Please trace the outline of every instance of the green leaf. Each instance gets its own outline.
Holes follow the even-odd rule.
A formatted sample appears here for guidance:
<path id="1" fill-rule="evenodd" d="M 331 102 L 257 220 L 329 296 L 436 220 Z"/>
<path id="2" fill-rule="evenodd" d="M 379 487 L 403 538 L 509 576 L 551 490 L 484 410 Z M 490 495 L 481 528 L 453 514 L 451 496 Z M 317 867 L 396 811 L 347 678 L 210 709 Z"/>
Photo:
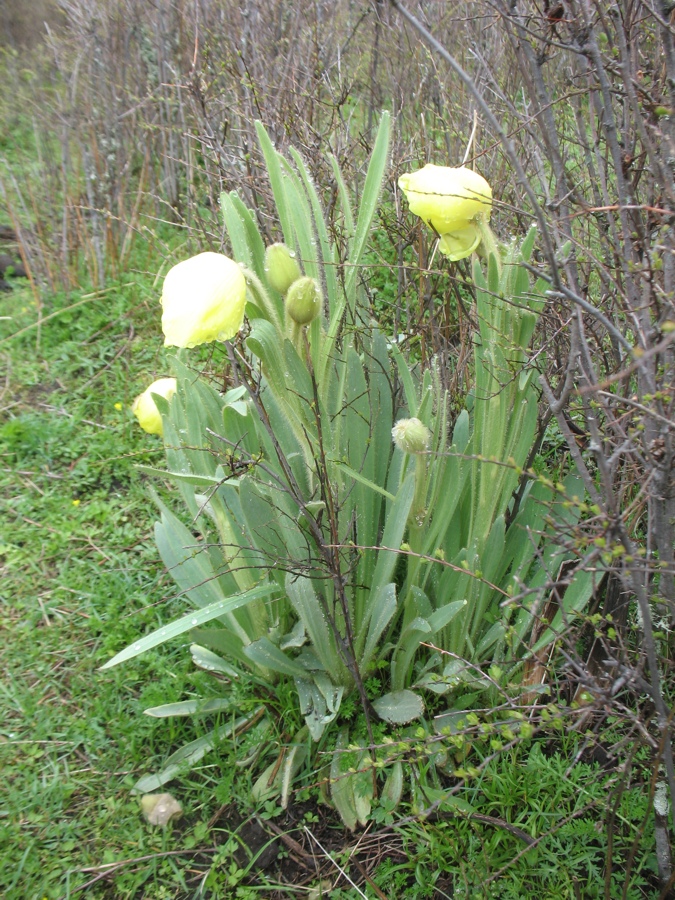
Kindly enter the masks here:
<path id="1" fill-rule="evenodd" d="M 356 772 L 350 776 L 353 783 L 354 806 L 358 822 L 364 827 L 367 823 L 370 815 L 375 786 L 369 751 L 365 750 L 359 754 L 356 764 Z"/>
<path id="2" fill-rule="evenodd" d="M 222 657 L 210 650 L 197 644 L 192 644 L 190 650 L 194 664 L 207 671 L 218 672 L 234 679 L 240 678 L 242 673 L 238 671 L 227 663 Z"/>
<path id="3" fill-rule="evenodd" d="M 417 394 L 415 386 L 410 370 L 409 364 L 398 346 L 392 343 L 390 351 L 396 363 L 399 376 L 403 385 L 406 400 L 406 404 L 409 416 L 416 417 L 418 409 Z"/>
<path id="4" fill-rule="evenodd" d="M 403 767 L 401 761 L 397 760 L 391 767 L 386 781 L 381 793 L 381 800 L 388 804 L 391 809 L 397 806 L 401 799 L 403 791 Z"/>
<path id="5" fill-rule="evenodd" d="M 308 673 L 306 669 L 273 644 L 269 639 L 263 637 L 245 647 L 244 652 L 247 657 L 260 666 L 282 674 L 297 678 L 307 678 Z"/>
<path id="6" fill-rule="evenodd" d="M 295 162 L 306 193 L 311 205 L 320 251 L 319 262 L 323 261 L 323 273 L 326 280 L 327 293 L 332 307 L 337 300 L 338 292 L 338 286 L 335 265 L 336 261 L 333 255 L 323 214 L 322 205 L 306 165 L 300 155 L 295 148 L 291 148 L 290 153 Z"/>
<path id="7" fill-rule="evenodd" d="M 398 691 L 404 688 L 408 678 L 410 666 L 422 639 L 433 636 L 432 630 L 427 619 L 420 616 L 417 616 L 405 626 L 399 638 L 398 644 L 391 661 L 391 684 Z M 417 601 L 419 597 L 425 596 L 421 590 L 412 587 L 412 600 Z"/>
<path id="8" fill-rule="evenodd" d="M 160 645 L 198 626 L 223 616 L 227 613 L 240 608 L 253 601 L 268 596 L 276 590 L 276 585 L 267 584 L 230 598 L 224 598 L 210 605 L 194 611 L 183 617 L 168 624 L 137 641 L 127 647 L 103 665 L 100 669 L 107 669 L 133 658 L 148 650 Z"/>
<path id="9" fill-rule="evenodd" d="M 331 673 L 336 680 L 341 680 L 344 675 L 344 667 L 340 659 L 333 634 L 322 607 L 322 603 L 317 594 L 311 579 L 301 577 L 297 578 L 288 573 L 285 582 L 285 587 L 290 603 L 304 625 L 306 631 L 310 638 L 313 650 L 325 671 Z M 300 677 L 307 677 L 305 673 Z"/>
<path id="10" fill-rule="evenodd" d="M 393 548 L 389 550 L 380 549 L 377 556 L 377 561 L 371 584 L 371 593 L 373 601 L 385 584 L 391 582 L 393 573 L 398 560 L 398 553 L 406 528 L 408 518 L 414 495 L 415 482 L 413 472 L 406 477 L 399 489 L 394 502 L 388 511 L 385 527 L 381 543 L 382 547 Z"/>
<path id="11" fill-rule="evenodd" d="M 308 755 L 309 751 L 307 739 L 307 728 L 303 727 L 295 736 L 285 754 L 280 773 L 280 783 L 281 805 L 284 810 L 288 807 L 293 781 Z"/>
<path id="12" fill-rule="evenodd" d="M 500 272 L 498 260 L 494 254 L 490 253 L 488 259 L 488 291 L 490 296 L 485 298 L 491 309 L 490 321 L 498 325 L 497 319 L 503 304 L 500 300 L 501 285 L 500 284 Z"/>
<path id="13" fill-rule="evenodd" d="M 346 294 L 348 298 L 353 296 L 356 280 L 359 275 L 359 264 L 364 253 L 374 217 L 378 207 L 382 184 L 388 160 L 388 156 L 390 132 L 390 117 L 388 112 L 384 111 L 381 118 L 368 169 L 359 207 L 355 231 L 353 248 L 349 261 L 350 265 L 346 275 Z"/>
<path id="14" fill-rule="evenodd" d="M 252 258 L 252 263 L 251 268 L 255 271 L 260 272 L 264 267 L 264 261 L 265 247 L 261 236 L 251 211 L 246 206 L 235 190 L 230 194 L 235 211 L 239 214 L 240 220 L 244 227 Z"/>
<path id="15" fill-rule="evenodd" d="M 335 719 L 339 710 L 343 694 L 343 687 L 335 687 L 327 676 L 315 671 L 312 678 L 296 678 L 295 682 L 300 704 L 300 711 L 304 718 L 312 738 L 316 743 L 320 740 L 327 725 Z"/>
<path id="16" fill-rule="evenodd" d="M 331 459 L 330 463 L 352 479 L 367 487 L 371 490 L 383 496 L 390 501 L 394 502 L 395 496 L 388 491 L 363 476 L 358 472 L 345 464 Z"/>
<path id="17" fill-rule="evenodd" d="M 448 603 L 441 607 L 429 616 L 428 621 L 432 632 L 436 633 L 448 625 L 467 605 L 467 601 L 463 599 Z"/>
<path id="18" fill-rule="evenodd" d="M 161 557 L 170 574 L 183 594 L 196 606 L 209 606 L 223 599 L 223 594 L 217 576 L 205 547 L 197 539 L 179 520 L 173 513 L 160 503 L 161 521 L 155 524 L 155 540 Z"/>
<path id="19" fill-rule="evenodd" d="M 232 700 L 228 698 L 214 698 L 207 700 L 194 700 L 182 701 L 171 703 L 149 708 L 144 710 L 144 714 L 156 718 L 162 718 L 176 716 L 190 716 L 198 714 L 201 715 L 228 710 L 232 707 Z"/>
<path id="20" fill-rule="evenodd" d="M 250 662 L 243 653 L 243 647 L 249 643 L 249 639 L 245 640 L 238 634 L 232 631 L 227 627 L 196 628 L 190 635 L 196 643 L 191 646 L 191 650 L 197 644 L 207 653 L 212 652 L 217 659 L 221 660 L 220 664 L 214 664 L 214 671 L 220 671 L 220 665 L 230 666 L 225 660 L 232 660 L 243 665 L 248 671 L 250 667 Z M 231 677 L 238 677 L 229 672 L 223 669 L 223 673 Z M 207 665 L 204 666 L 207 670 L 212 661 L 206 656 Z M 247 671 L 245 677 L 252 678 L 251 672 Z M 195 659 L 195 664 L 200 665 L 199 661 Z M 239 677 L 243 673 L 238 673 Z"/>
<path id="21" fill-rule="evenodd" d="M 532 225 L 529 230 L 522 243 L 520 249 L 520 253 L 521 257 L 525 262 L 529 262 L 533 250 L 537 232 L 537 225 Z"/>
<path id="22" fill-rule="evenodd" d="M 178 774 L 201 760 L 205 754 L 214 748 L 216 744 L 231 736 L 235 732 L 259 715 L 262 707 L 247 716 L 242 717 L 223 727 L 216 728 L 206 735 L 182 747 L 168 758 L 163 769 L 158 774 L 145 776 L 138 781 L 132 789 L 132 793 L 148 793 L 153 791 L 172 780 Z"/>
<path id="23" fill-rule="evenodd" d="M 229 194 L 223 192 L 220 196 L 220 204 L 223 217 L 232 249 L 233 257 L 240 263 L 250 268 L 254 267 L 253 255 L 250 248 L 245 227 L 239 212 L 233 202 L 234 192 Z"/>
<path id="24" fill-rule="evenodd" d="M 576 618 L 576 614 L 583 610 L 592 595 L 596 581 L 595 572 L 577 571 L 573 577 L 572 581 L 565 589 L 562 602 L 563 610 L 556 613 L 550 626 L 527 655 L 535 654 L 558 638 L 573 619 Z"/>
<path id="25" fill-rule="evenodd" d="M 285 243 L 293 250 L 297 249 L 295 243 L 295 236 L 292 221 L 290 216 L 288 202 L 285 189 L 285 180 L 282 173 L 281 157 L 274 147 L 261 121 L 255 121 L 255 127 L 258 138 L 265 160 L 277 210 L 282 228 Z"/>
<path id="26" fill-rule="evenodd" d="M 380 718 L 392 724 L 406 724 L 422 716 L 424 712 L 424 705 L 421 697 L 409 690 L 402 690 L 389 693 L 373 701 L 373 706 Z"/>
<path id="27" fill-rule="evenodd" d="M 357 822 L 357 815 L 353 787 L 353 777 L 348 773 L 349 766 L 345 752 L 348 742 L 348 729 L 342 729 L 338 735 L 331 765 L 331 798 L 345 826 L 351 831 L 355 829 Z"/>
<path id="28" fill-rule="evenodd" d="M 351 255 L 355 230 L 355 226 L 351 202 L 348 191 L 337 160 L 333 154 L 329 154 L 329 158 L 338 190 L 338 194 L 340 201 L 340 205 L 344 218 L 344 232 L 347 238 L 349 247 L 348 256 Z"/>
<path id="29" fill-rule="evenodd" d="M 222 484 L 237 484 L 237 479 L 233 478 L 223 479 L 213 476 L 165 470 L 145 465 L 137 465 L 136 468 L 140 473 L 167 478 L 178 482 L 182 482 L 199 487 L 213 487 Z"/>
<path id="30" fill-rule="evenodd" d="M 276 760 L 268 766 L 258 778 L 251 789 L 251 799 L 255 805 L 259 805 L 278 796 L 281 790 L 280 779 L 280 765 L 278 760 Z"/>
<path id="31" fill-rule="evenodd" d="M 343 320 L 346 306 L 349 305 L 353 317 L 356 305 L 357 279 L 361 270 L 359 265 L 367 245 L 367 241 L 377 208 L 388 157 L 390 126 L 390 117 L 387 112 L 383 112 L 370 161 L 359 208 L 353 241 L 350 246 L 350 252 L 345 277 L 344 292 L 340 292 L 339 299 L 332 310 L 327 333 L 324 340 L 323 365 L 318 375 L 318 381 L 324 397 L 325 391 L 326 374 Z"/>
<path id="32" fill-rule="evenodd" d="M 369 608 L 369 623 L 365 621 L 364 625 L 369 624 L 368 633 L 363 653 L 359 662 L 361 669 L 365 669 L 369 663 L 378 641 L 394 615 L 397 608 L 396 585 L 392 583 L 388 583 L 379 589 Z"/>

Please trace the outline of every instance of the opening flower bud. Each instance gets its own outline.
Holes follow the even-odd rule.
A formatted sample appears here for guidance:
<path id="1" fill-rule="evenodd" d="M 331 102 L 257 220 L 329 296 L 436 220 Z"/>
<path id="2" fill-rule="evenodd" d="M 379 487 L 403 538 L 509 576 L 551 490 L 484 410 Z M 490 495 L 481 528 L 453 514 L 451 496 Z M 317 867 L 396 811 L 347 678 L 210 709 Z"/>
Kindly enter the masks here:
<path id="1" fill-rule="evenodd" d="M 177 382 L 175 378 L 168 377 L 159 379 L 155 382 L 134 400 L 131 409 L 143 429 L 148 433 L 162 436 L 163 432 L 162 417 L 156 405 L 153 395 L 158 395 L 169 401 L 176 391 Z"/>
<path id="2" fill-rule="evenodd" d="M 264 265 L 265 271 L 269 285 L 280 294 L 285 295 L 293 283 L 302 277 L 302 274 L 294 253 L 284 243 L 276 243 L 266 247 Z"/>
<path id="3" fill-rule="evenodd" d="M 492 191 L 490 185 L 481 175 L 465 167 L 445 167 L 428 164 L 416 172 L 402 175 L 399 179 L 399 185 L 406 195 L 411 210 L 433 228 L 441 238 L 439 249 L 453 262 L 471 255 L 481 241 L 480 222 L 489 222 L 492 205 Z"/>
<path id="4" fill-rule="evenodd" d="M 399 420 L 394 426 L 392 430 L 392 437 L 396 447 L 405 452 L 411 454 L 421 454 L 427 452 L 431 436 L 429 429 L 417 418 Z"/>
<path id="5" fill-rule="evenodd" d="M 321 293 L 317 282 L 309 277 L 302 277 L 292 284 L 287 293 L 285 305 L 287 314 L 292 321 L 299 325 L 306 325 L 312 322 L 320 312 L 322 303 Z"/>

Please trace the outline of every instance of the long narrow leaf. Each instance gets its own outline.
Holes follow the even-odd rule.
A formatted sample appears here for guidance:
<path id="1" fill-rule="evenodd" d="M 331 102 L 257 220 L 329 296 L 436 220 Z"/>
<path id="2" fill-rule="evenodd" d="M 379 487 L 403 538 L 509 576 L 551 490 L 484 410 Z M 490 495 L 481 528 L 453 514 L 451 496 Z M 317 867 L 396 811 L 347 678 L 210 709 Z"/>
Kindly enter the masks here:
<path id="1" fill-rule="evenodd" d="M 214 748 L 216 744 L 229 737 L 239 729 L 260 715 L 261 707 L 253 713 L 238 719 L 223 727 L 216 728 L 208 734 L 184 746 L 170 756 L 162 770 L 157 774 L 145 776 L 138 781 L 131 790 L 135 793 L 147 793 L 155 790 L 170 781 L 184 769 L 188 768 L 201 760 L 205 754 Z"/>
<path id="2" fill-rule="evenodd" d="M 261 121 L 256 121 L 255 125 L 258 138 L 266 163 L 277 210 L 285 241 L 290 248 L 295 249 L 295 236 L 291 218 L 289 214 L 288 205 L 281 165 L 281 157 L 274 147 Z"/>
<path id="3" fill-rule="evenodd" d="M 141 654 L 197 627 L 242 607 L 258 599 L 268 596 L 276 590 L 276 585 L 267 584 L 230 598 L 222 599 L 215 603 L 194 611 L 183 617 L 155 631 L 125 648 L 103 665 L 100 669 L 107 669 L 133 658 Z"/>
<path id="4" fill-rule="evenodd" d="M 214 698 L 207 700 L 196 700 L 180 701 L 149 708 L 144 710 L 144 714 L 154 718 L 163 718 L 175 716 L 183 716 L 202 715 L 224 711 L 232 707 L 232 700 L 228 698 Z"/>
<path id="5" fill-rule="evenodd" d="M 374 598 L 384 585 L 391 581 L 394 569 L 398 559 L 398 552 L 404 535 L 411 506 L 413 501 L 415 484 L 414 475 L 409 474 L 398 491 L 396 499 L 388 511 L 386 523 L 382 539 L 382 547 L 391 548 L 391 550 L 380 549 L 371 585 L 371 592 Z"/>
<path id="6" fill-rule="evenodd" d="M 359 271 L 358 266 L 366 246 L 375 214 L 377 210 L 385 171 L 387 165 L 390 133 L 390 117 L 388 112 L 384 111 L 381 118 L 370 161 L 359 208 L 356 225 L 353 250 L 349 261 L 350 267 L 346 275 L 346 293 L 348 298 L 352 298 Z"/>

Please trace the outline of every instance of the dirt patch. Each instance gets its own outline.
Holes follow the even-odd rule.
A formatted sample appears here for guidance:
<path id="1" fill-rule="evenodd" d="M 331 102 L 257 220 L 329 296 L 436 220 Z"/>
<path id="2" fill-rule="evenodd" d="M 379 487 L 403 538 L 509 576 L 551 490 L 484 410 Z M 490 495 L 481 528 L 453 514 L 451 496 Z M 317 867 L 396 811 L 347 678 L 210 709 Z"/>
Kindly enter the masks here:
<path id="1" fill-rule="evenodd" d="M 365 830 L 353 834 L 347 831 L 333 810 L 308 804 L 297 804 L 288 808 L 283 817 L 267 820 L 254 816 L 243 818 L 232 806 L 224 807 L 216 815 L 218 822 L 227 822 L 227 829 L 220 830 L 216 823 L 215 833 L 224 844 L 234 836 L 240 845 L 232 855 L 241 868 L 253 861 L 254 870 L 278 885 L 288 885 L 288 892 L 281 887 L 264 895 L 272 900 L 287 900 L 298 887 L 322 887 L 325 897 L 334 889 L 354 890 L 354 884 L 379 897 L 385 896 L 373 880 L 379 866 L 385 859 L 403 865 L 407 860 L 401 836 L 391 829 Z M 251 883 L 257 881 L 253 875 Z"/>

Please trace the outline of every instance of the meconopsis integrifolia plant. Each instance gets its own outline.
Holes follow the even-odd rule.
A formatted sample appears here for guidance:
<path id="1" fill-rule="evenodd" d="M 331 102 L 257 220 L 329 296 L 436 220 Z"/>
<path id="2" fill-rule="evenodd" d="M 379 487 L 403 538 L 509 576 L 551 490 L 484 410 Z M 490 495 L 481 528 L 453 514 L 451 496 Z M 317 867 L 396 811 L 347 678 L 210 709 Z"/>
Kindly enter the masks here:
<path id="1" fill-rule="evenodd" d="M 400 180 L 413 210 L 436 231 L 447 261 L 470 257 L 482 241 L 488 251 L 488 281 L 475 259 L 475 383 L 465 408 L 451 424 L 448 400 L 431 368 L 418 379 L 399 347 L 379 331 L 359 274 L 387 165 L 388 117 L 383 117 L 356 212 L 336 164 L 338 211 L 345 224 L 346 257 L 331 241 L 320 197 L 299 154 L 291 162 L 274 149 L 262 126 L 258 128 L 283 238 L 266 249 L 253 215 L 234 193 L 220 199 L 234 258 L 203 253 L 169 271 L 162 294 L 167 343 L 183 348 L 206 341 L 220 347 L 227 391 L 187 367 L 190 355 L 183 349 L 176 363 L 177 388 L 162 422 L 170 477 L 175 480 L 190 512 L 189 527 L 162 503 L 157 542 L 164 562 L 194 610 L 114 657 L 113 664 L 189 631 L 196 662 L 256 686 L 291 679 L 304 723 L 282 759 L 271 761 L 256 798 L 277 790 L 287 802 L 294 773 L 307 754 L 307 736 L 318 741 L 339 724 L 337 746 L 348 747 L 350 722 L 339 715 L 345 697 L 355 698 L 373 754 L 372 721 L 378 717 L 393 729 L 421 718 L 447 693 L 450 704 L 467 686 L 457 671 L 473 672 L 472 691 L 483 690 L 482 665 L 499 661 L 504 672 L 518 659 L 531 619 L 503 601 L 534 576 L 547 551 L 541 547 L 548 492 L 528 484 L 514 509 L 512 499 L 533 443 L 537 417 L 536 372 L 526 356 L 542 298 L 522 264 L 533 250 L 534 234 L 506 250 L 504 267 L 489 222 L 493 191 L 483 178 L 470 170 L 430 166 Z M 365 821 L 379 787 L 377 775 L 355 789 L 337 753 L 331 794 L 348 826 Z M 274 717 L 260 693 L 266 721 Z"/>

